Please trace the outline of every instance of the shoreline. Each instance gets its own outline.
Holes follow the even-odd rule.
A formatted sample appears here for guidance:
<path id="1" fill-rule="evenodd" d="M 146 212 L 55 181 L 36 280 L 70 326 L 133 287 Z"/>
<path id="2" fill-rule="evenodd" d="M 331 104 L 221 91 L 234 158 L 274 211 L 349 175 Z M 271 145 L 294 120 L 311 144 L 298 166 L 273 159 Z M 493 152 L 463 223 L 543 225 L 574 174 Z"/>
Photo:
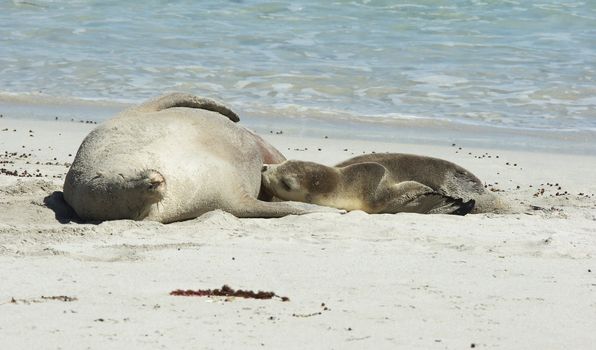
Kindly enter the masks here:
<path id="1" fill-rule="evenodd" d="M 423 118 L 372 116 L 357 116 L 345 112 L 323 113 L 317 110 L 311 115 L 309 110 L 303 111 L 295 110 L 291 112 L 273 109 L 265 112 L 248 106 L 233 108 L 241 115 L 241 123 L 261 134 L 285 132 L 293 136 L 329 137 L 367 140 L 378 142 L 395 142 L 413 144 L 427 144 L 442 145 L 457 142 L 473 147 L 516 150 L 521 149 L 537 152 L 549 152 L 574 154 L 578 155 L 596 153 L 596 130 L 552 130 L 519 128 Z M 44 95 L 13 96 L 0 94 L 0 113 L 4 119 L 48 121 L 68 121 L 88 123 L 99 123 L 112 117 L 121 111 L 134 105 L 130 102 L 106 100 L 90 100 L 74 98 L 63 99 Z M 30 102 L 32 97 L 40 100 L 34 103 Z"/>

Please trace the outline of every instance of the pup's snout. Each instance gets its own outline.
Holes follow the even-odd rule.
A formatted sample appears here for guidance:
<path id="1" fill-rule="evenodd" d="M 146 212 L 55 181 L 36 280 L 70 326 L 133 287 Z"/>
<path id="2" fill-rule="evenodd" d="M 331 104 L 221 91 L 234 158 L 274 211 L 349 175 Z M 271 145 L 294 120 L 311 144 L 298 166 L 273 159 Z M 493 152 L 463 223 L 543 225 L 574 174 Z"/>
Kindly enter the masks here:
<path id="1" fill-rule="evenodd" d="M 261 171 L 264 172 L 268 170 L 269 166 L 267 164 L 263 164 Z"/>

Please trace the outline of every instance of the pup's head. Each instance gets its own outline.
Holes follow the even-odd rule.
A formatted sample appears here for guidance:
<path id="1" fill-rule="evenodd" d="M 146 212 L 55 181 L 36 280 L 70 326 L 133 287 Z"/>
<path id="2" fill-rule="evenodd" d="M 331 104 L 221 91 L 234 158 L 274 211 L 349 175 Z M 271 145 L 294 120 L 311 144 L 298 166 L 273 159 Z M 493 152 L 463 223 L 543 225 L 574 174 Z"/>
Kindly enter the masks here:
<path id="1" fill-rule="evenodd" d="M 335 169 L 317 163 L 293 160 L 289 160 L 279 164 L 264 164 L 262 170 L 262 184 L 268 192 L 283 200 L 297 201 L 311 203 L 316 203 L 316 197 L 327 194 L 335 189 L 338 175 Z"/>

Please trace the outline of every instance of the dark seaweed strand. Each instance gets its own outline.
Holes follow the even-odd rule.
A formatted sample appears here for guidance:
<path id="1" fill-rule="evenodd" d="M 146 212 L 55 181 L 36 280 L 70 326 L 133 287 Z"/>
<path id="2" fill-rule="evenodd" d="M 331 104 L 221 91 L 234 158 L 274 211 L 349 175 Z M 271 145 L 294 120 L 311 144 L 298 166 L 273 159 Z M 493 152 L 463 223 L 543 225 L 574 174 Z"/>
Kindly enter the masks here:
<path id="1" fill-rule="evenodd" d="M 177 296 L 205 296 L 209 297 L 214 296 L 239 297 L 245 298 L 260 299 L 271 299 L 274 297 L 279 297 L 283 301 L 289 301 L 289 297 L 283 297 L 279 296 L 273 292 L 269 292 L 261 291 L 256 292 L 248 290 L 235 290 L 227 285 L 223 285 L 220 289 L 210 289 L 188 290 L 182 290 L 180 289 L 170 292 L 170 295 Z"/>

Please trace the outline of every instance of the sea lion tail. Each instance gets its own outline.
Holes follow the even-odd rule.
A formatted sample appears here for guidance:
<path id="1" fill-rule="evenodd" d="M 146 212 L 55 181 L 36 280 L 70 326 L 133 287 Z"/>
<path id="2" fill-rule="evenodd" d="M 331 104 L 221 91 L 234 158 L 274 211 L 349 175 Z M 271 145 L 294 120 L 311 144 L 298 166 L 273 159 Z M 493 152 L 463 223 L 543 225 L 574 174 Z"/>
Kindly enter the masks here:
<path id="1" fill-rule="evenodd" d="M 236 113 L 222 103 L 215 100 L 184 93 L 171 93 L 169 94 L 163 95 L 148 101 L 133 109 L 140 112 L 156 112 L 171 108 L 180 107 L 209 110 L 221 114 L 234 122 L 238 122 L 240 119 Z"/>

